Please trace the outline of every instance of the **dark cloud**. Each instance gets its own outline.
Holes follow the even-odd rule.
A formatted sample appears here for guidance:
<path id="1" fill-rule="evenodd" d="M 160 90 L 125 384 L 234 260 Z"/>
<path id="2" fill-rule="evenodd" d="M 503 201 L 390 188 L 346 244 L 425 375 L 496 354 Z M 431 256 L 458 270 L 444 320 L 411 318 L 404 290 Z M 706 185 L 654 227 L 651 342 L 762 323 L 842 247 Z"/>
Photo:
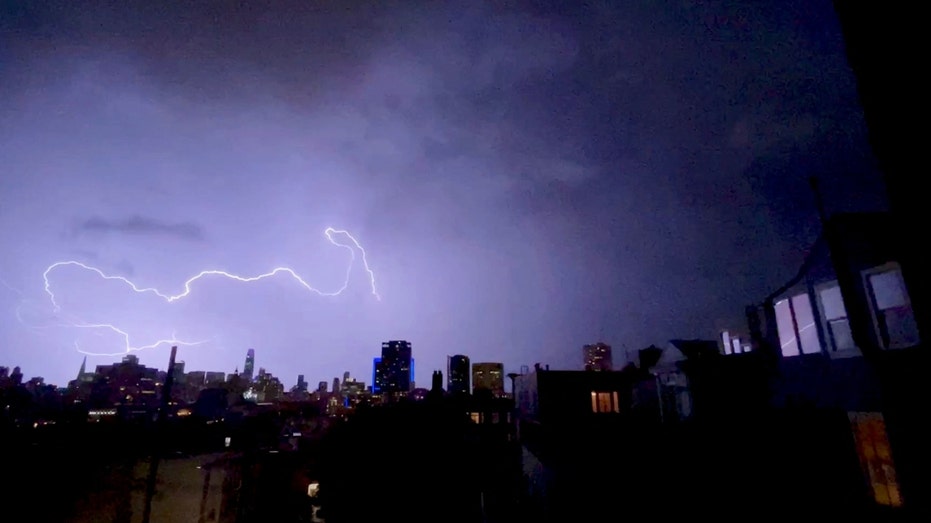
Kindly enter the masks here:
<path id="1" fill-rule="evenodd" d="M 92 244 L 102 260 L 132 260 L 116 271 L 169 287 L 207 266 L 263 271 L 277 264 L 297 264 L 321 285 L 330 284 L 326 242 L 315 243 L 313 226 L 349 228 L 364 243 L 386 296 L 377 320 L 352 324 L 366 309 L 351 299 L 353 314 L 339 313 L 328 300 L 289 302 L 279 295 L 258 309 L 252 300 L 224 299 L 232 314 L 217 321 L 218 333 L 236 316 L 251 326 L 226 348 L 237 352 L 255 336 L 270 369 L 303 367 L 327 376 L 370 371 L 364 358 L 335 351 L 287 351 L 287 347 L 361 347 L 367 356 L 387 337 L 411 337 L 422 369 L 441 368 L 448 350 L 466 351 L 476 358 L 502 358 L 508 366 L 549 359 L 558 367 L 578 367 L 578 347 L 598 337 L 633 349 L 673 338 L 716 336 L 715 323 L 742 325 L 744 308 L 790 278 L 818 227 L 807 177 L 818 173 L 831 210 L 869 209 L 882 199 L 839 29 L 829 0 L 770 2 L 598 2 L 458 1 L 424 3 L 263 1 L 237 3 L 7 2 L 0 14 L 0 151 L 6 176 L 0 176 L 0 250 L 18 252 L 24 275 L 61 256 L 61 240 L 45 236 L 75 216 L 92 216 L 76 232 L 115 233 L 111 241 Z M 151 249 L 150 235 L 187 240 L 162 250 Z M 204 306 L 186 318 L 195 328 L 213 324 Z M 203 363 L 210 368 L 229 367 L 230 354 Z M 27 347 L 27 340 L 0 338 L 4 346 Z M 210 292 L 244 292 L 218 282 Z M 468 340 L 468 346 L 451 348 L 449 340 Z M 140 305 L 140 317 L 159 316 Z"/>
<path id="2" fill-rule="evenodd" d="M 79 228 L 81 232 L 98 233 L 114 233 L 141 236 L 157 236 L 170 237 L 190 241 L 202 241 L 206 238 L 201 225 L 191 222 L 169 223 L 153 218 L 136 215 L 116 220 L 110 220 L 99 217 L 92 217 L 80 224 Z"/>

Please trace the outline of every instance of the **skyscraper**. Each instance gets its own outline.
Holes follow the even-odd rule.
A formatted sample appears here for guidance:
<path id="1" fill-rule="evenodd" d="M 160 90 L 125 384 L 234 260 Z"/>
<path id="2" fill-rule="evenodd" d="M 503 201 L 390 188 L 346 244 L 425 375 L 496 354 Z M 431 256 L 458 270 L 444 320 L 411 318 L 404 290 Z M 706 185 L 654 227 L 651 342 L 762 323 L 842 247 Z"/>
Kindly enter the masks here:
<path id="1" fill-rule="evenodd" d="M 604 343 L 598 342 L 598 343 L 583 346 L 584 369 L 590 371 L 609 371 L 613 370 L 611 346 Z"/>
<path id="2" fill-rule="evenodd" d="M 410 391 L 412 378 L 411 374 L 412 368 L 412 347 L 410 342 L 402 340 L 396 340 L 382 343 L 382 351 L 380 362 L 376 360 L 375 367 L 375 382 L 372 386 L 377 386 L 378 391 L 384 393 L 405 393 Z M 380 376 L 382 378 L 381 383 L 377 383 Z M 379 366 L 382 370 L 379 377 Z"/>
<path id="3" fill-rule="evenodd" d="M 244 369 L 242 373 L 242 377 L 248 382 L 251 382 L 253 380 L 255 359 L 255 353 L 254 349 L 250 348 L 247 352 Z"/>
<path id="4" fill-rule="evenodd" d="M 447 390 L 450 394 L 457 395 L 468 395 L 470 388 L 470 361 L 468 357 L 464 355 L 454 355 L 448 357 L 447 366 Z"/>
<path id="5" fill-rule="evenodd" d="M 473 393 L 482 390 L 488 390 L 496 397 L 500 397 L 504 396 L 504 380 L 503 363 L 491 362 L 483 362 L 472 364 L 472 377 Z"/>
<path id="6" fill-rule="evenodd" d="M 382 357 L 376 357 L 373 361 L 372 386 L 372 392 L 376 394 L 381 393 L 386 381 L 386 374 L 385 367 L 382 363 Z"/>

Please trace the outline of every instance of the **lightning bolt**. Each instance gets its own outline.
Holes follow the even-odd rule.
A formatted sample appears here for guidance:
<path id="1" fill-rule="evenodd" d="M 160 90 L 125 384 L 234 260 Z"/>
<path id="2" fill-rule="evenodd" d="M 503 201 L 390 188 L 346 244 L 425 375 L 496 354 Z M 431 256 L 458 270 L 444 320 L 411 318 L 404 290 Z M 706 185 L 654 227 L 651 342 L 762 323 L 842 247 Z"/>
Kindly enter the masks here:
<path id="1" fill-rule="evenodd" d="M 35 330 L 58 328 L 106 329 L 120 336 L 124 341 L 124 349 L 116 353 L 94 353 L 81 350 L 77 341 L 73 342 L 77 351 L 83 354 L 94 356 L 116 356 L 147 349 L 155 348 L 161 345 L 195 346 L 206 343 L 210 340 L 188 341 L 178 339 L 175 333 L 168 339 L 159 340 L 148 345 L 140 346 L 133 346 L 128 333 L 111 324 L 97 324 L 84 322 L 72 316 L 66 317 L 66 323 L 61 322 L 47 325 L 33 325 L 26 321 L 22 315 L 23 303 L 16 307 L 15 313 L 18 321 L 27 328 Z M 99 337 L 104 333 L 96 332 Z"/>
<path id="2" fill-rule="evenodd" d="M 125 340 L 125 350 L 117 353 L 94 353 L 81 350 L 76 340 L 75 347 L 77 351 L 83 354 L 93 356 L 116 356 L 132 352 L 155 348 L 161 345 L 192 346 L 200 345 L 205 343 L 210 340 L 205 340 L 190 342 L 178 339 L 174 333 L 171 338 L 157 341 L 148 345 L 135 347 L 131 345 L 129 334 L 110 324 L 74 324 L 70 327 L 97 329 L 105 328 L 120 335 Z"/>
<path id="3" fill-rule="evenodd" d="M 120 276 L 108 275 L 99 269 L 74 260 L 56 262 L 49 266 L 43 274 L 45 292 L 48 294 L 56 312 L 61 309 L 51 288 L 50 274 L 58 268 L 68 266 L 76 266 L 95 273 L 103 279 L 108 280 L 118 280 L 128 285 L 137 293 L 151 293 L 170 303 L 174 302 L 188 296 L 191 292 L 193 283 L 206 276 L 220 276 L 240 282 L 249 283 L 272 277 L 282 273 L 290 276 L 307 290 L 321 296 L 330 297 L 339 295 L 346 290 L 349 284 L 351 272 L 356 256 L 353 245 L 362 253 L 362 261 L 369 276 L 372 293 L 379 302 L 381 298 L 377 291 L 374 273 L 368 263 L 365 251 L 360 244 L 348 231 L 335 229 L 328 227 L 324 232 L 327 238 L 333 245 L 347 249 L 350 254 L 350 263 L 343 284 L 338 290 L 330 292 L 324 292 L 312 286 L 292 269 L 287 267 L 278 267 L 268 272 L 255 276 L 242 276 L 219 270 L 204 270 L 184 282 L 182 292 L 174 295 L 165 294 L 153 287 L 141 288 L 127 278 Z M 340 243 L 333 238 L 333 234 L 343 234 L 352 240 L 352 245 Z"/>
<path id="4" fill-rule="evenodd" d="M 337 290 L 329 292 L 322 291 L 312 286 L 293 269 L 286 267 L 277 267 L 268 272 L 254 276 L 242 276 L 225 271 L 212 269 L 201 271 L 184 282 L 182 292 L 173 295 L 164 293 L 153 287 L 141 287 L 125 277 L 108 274 L 98 268 L 73 260 L 55 262 L 46 268 L 43 273 L 44 289 L 56 313 L 60 313 L 61 308 L 52 289 L 51 276 L 57 269 L 72 266 L 80 268 L 94 273 L 104 280 L 117 280 L 129 286 L 134 292 L 142 294 L 154 294 L 170 304 L 189 295 L 195 282 L 207 276 L 218 276 L 245 283 L 255 282 L 281 274 L 287 274 L 306 290 L 321 296 L 330 297 L 342 294 L 348 287 L 352 270 L 356 260 L 356 249 L 360 252 L 363 265 L 368 275 L 372 294 L 380 302 L 381 297 L 377 290 L 374 272 L 369 265 L 365 250 L 355 237 L 347 231 L 327 227 L 323 232 L 330 243 L 338 247 L 345 248 L 350 254 L 350 260 L 343 283 Z M 191 342 L 177 339 L 174 333 L 170 339 L 163 339 L 144 346 L 133 346 L 128 333 L 111 324 L 86 323 L 75 319 L 66 324 L 53 325 L 53 326 L 89 329 L 106 329 L 122 337 L 124 341 L 124 351 L 117 353 L 92 353 L 81 350 L 76 341 L 75 346 L 80 353 L 95 356 L 114 356 L 169 344 L 185 346 L 193 346 L 205 343 L 209 340 Z M 350 240 L 351 244 L 341 243 L 333 237 L 342 234 Z M 26 325 L 17 307 L 17 317 L 22 324 L 32 328 L 43 328 Z"/>

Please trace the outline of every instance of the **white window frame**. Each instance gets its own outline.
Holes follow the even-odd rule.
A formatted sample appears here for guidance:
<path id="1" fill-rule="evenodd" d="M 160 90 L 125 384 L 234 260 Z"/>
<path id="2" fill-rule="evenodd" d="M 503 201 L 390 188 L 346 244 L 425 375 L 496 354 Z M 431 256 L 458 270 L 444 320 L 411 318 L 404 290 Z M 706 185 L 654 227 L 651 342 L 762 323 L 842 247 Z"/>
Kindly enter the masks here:
<path id="1" fill-rule="evenodd" d="M 814 285 L 813 290 L 816 297 L 816 303 L 819 319 L 821 323 L 824 343 L 829 354 L 834 357 L 847 357 L 861 355 L 860 350 L 854 339 L 854 348 L 844 349 L 837 348 L 831 328 L 829 319 L 825 311 L 821 296 L 822 291 L 835 287 L 841 292 L 841 301 L 844 308 L 845 318 L 850 326 L 850 319 L 848 308 L 841 291 L 839 281 L 834 280 Z M 852 325 L 850 328 L 852 337 Z"/>
<path id="2" fill-rule="evenodd" d="M 879 309 L 871 282 L 870 277 L 887 272 L 897 271 L 901 279 L 906 304 L 914 316 L 914 311 L 908 289 L 905 285 L 904 278 L 901 267 L 897 262 L 889 262 L 866 270 L 861 272 L 861 281 L 866 294 L 870 310 L 873 327 L 873 331 L 877 344 L 884 350 L 896 350 L 911 347 L 909 346 L 887 346 L 883 338 L 880 320 L 880 314 L 884 311 Z"/>
<path id="3" fill-rule="evenodd" d="M 777 333 L 779 332 L 777 305 L 785 300 L 788 304 L 790 317 L 793 327 L 793 336 L 798 350 L 798 354 L 792 355 L 785 355 L 781 336 L 779 336 L 780 354 L 784 357 L 794 357 L 822 353 L 826 352 L 823 341 L 816 331 L 816 335 L 818 347 L 818 351 L 814 352 L 806 352 L 803 347 L 801 332 L 801 326 L 798 325 L 798 318 L 793 299 L 799 296 L 803 295 L 807 298 L 813 321 L 811 327 L 817 329 L 817 319 L 815 315 L 820 313 L 819 304 L 817 299 L 813 300 L 811 291 L 807 288 L 784 294 L 778 299 L 773 302 L 773 312 L 777 317 L 776 325 Z"/>

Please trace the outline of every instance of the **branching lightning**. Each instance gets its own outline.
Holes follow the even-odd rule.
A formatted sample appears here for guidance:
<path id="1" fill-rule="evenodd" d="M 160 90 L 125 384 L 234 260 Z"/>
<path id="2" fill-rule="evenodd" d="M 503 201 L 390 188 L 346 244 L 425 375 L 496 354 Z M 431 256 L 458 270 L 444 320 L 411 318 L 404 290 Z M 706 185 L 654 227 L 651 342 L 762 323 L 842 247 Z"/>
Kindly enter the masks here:
<path id="1" fill-rule="evenodd" d="M 306 290 L 321 296 L 330 297 L 340 295 L 348 288 L 353 267 L 356 260 L 356 248 L 361 254 L 361 258 L 364 268 L 368 275 L 372 295 L 380 301 L 381 297 L 377 291 L 374 271 L 369 266 L 364 247 L 347 231 L 327 227 L 324 233 L 330 243 L 338 247 L 345 248 L 350 254 L 349 265 L 342 285 L 335 291 L 326 292 L 312 286 L 293 269 L 286 267 L 277 267 L 268 272 L 254 276 L 243 276 L 215 269 L 201 271 L 184 282 L 183 291 L 177 294 L 167 294 L 153 287 L 140 287 L 125 277 L 107 274 L 100 269 L 75 260 L 54 262 L 43 271 L 44 289 L 57 315 L 61 315 L 61 307 L 52 288 L 51 276 L 58 269 L 71 266 L 80 268 L 94 273 L 104 280 L 117 280 L 127 285 L 135 292 L 141 294 L 152 294 L 171 304 L 191 294 L 193 283 L 207 276 L 218 276 L 244 283 L 252 283 L 281 274 L 287 274 Z M 118 353 L 92 353 L 81 350 L 76 341 L 75 346 L 80 353 L 95 356 L 114 356 L 170 344 L 174 345 L 191 346 L 203 344 L 209 340 L 193 341 L 179 340 L 173 333 L 171 338 L 140 346 L 133 346 L 129 334 L 112 324 L 84 322 L 76 319 L 66 319 L 67 323 L 60 323 L 46 327 L 69 327 L 87 329 L 106 329 L 122 337 L 125 343 L 124 350 Z M 30 328 L 44 328 L 29 325 L 24 321 L 19 306 L 16 313 L 19 322 Z M 335 239 L 333 235 L 343 235 L 350 240 L 352 244 L 342 243 Z"/>
<path id="2" fill-rule="evenodd" d="M 124 341 L 124 349 L 115 353 L 97 353 L 81 350 L 76 340 L 74 344 L 79 353 L 94 356 L 116 356 L 147 349 L 155 348 L 161 345 L 196 346 L 206 343 L 210 340 L 190 341 L 179 339 L 173 331 L 171 338 L 159 340 L 144 346 L 136 346 L 132 345 L 129 334 L 123 330 L 111 324 L 103 324 L 87 323 L 72 316 L 65 317 L 63 321 L 46 325 L 32 325 L 23 318 L 22 311 L 23 304 L 19 304 L 15 311 L 16 318 L 21 324 L 30 329 L 36 330 L 60 328 L 105 329 L 120 336 Z M 96 332 L 100 336 L 104 334 L 100 332 Z"/>
<path id="3" fill-rule="evenodd" d="M 202 271 L 184 282 L 182 292 L 175 295 L 166 294 L 153 287 L 141 288 L 127 278 L 120 276 L 108 275 L 99 269 L 74 260 L 56 262 L 48 267 L 43 274 L 45 290 L 57 312 L 60 307 L 51 288 L 50 275 L 55 269 L 66 266 L 76 266 L 95 273 L 103 279 L 120 281 L 128 285 L 137 293 L 151 293 L 170 303 L 181 299 L 189 295 L 192 290 L 192 284 L 203 277 L 215 275 L 246 283 L 250 283 L 269 278 L 281 273 L 288 274 L 302 286 L 309 291 L 319 295 L 330 297 L 340 295 L 348 287 L 352 268 L 354 264 L 356 255 L 353 246 L 361 251 L 364 267 L 369 276 L 372 293 L 379 302 L 381 298 L 377 291 L 374 272 L 369 267 L 365 251 L 356 239 L 347 231 L 328 228 L 323 232 L 333 245 L 347 249 L 350 254 L 350 261 L 345 278 L 341 287 L 335 291 L 325 292 L 313 287 L 292 269 L 287 267 L 278 267 L 268 272 L 255 276 L 242 276 L 215 269 Z M 334 234 L 344 234 L 351 240 L 353 245 L 349 245 L 337 242 L 333 237 Z"/>
<path id="4" fill-rule="evenodd" d="M 156 341 L 148 345 L 135 347 L 131 345 L 129 334 L 110 324 L 74 324 L 68 326 L 79 328 L 102 329 L 108 329 L 120 335 L 125 340 L 125 350 L 117 353 L 98 353 L 88 352 L 80 349 L 77 342 L 75 342 L 75 347 L 77 351 L 83 354 L 93 356 L 116 356 L 132 352 L 155 348 L 161 345 L 192 346 L 200 345 L 205 343 L 210 340 L 204 340 L 191 342 L 178 339 L 173 332 L 171 338 Z"/>

